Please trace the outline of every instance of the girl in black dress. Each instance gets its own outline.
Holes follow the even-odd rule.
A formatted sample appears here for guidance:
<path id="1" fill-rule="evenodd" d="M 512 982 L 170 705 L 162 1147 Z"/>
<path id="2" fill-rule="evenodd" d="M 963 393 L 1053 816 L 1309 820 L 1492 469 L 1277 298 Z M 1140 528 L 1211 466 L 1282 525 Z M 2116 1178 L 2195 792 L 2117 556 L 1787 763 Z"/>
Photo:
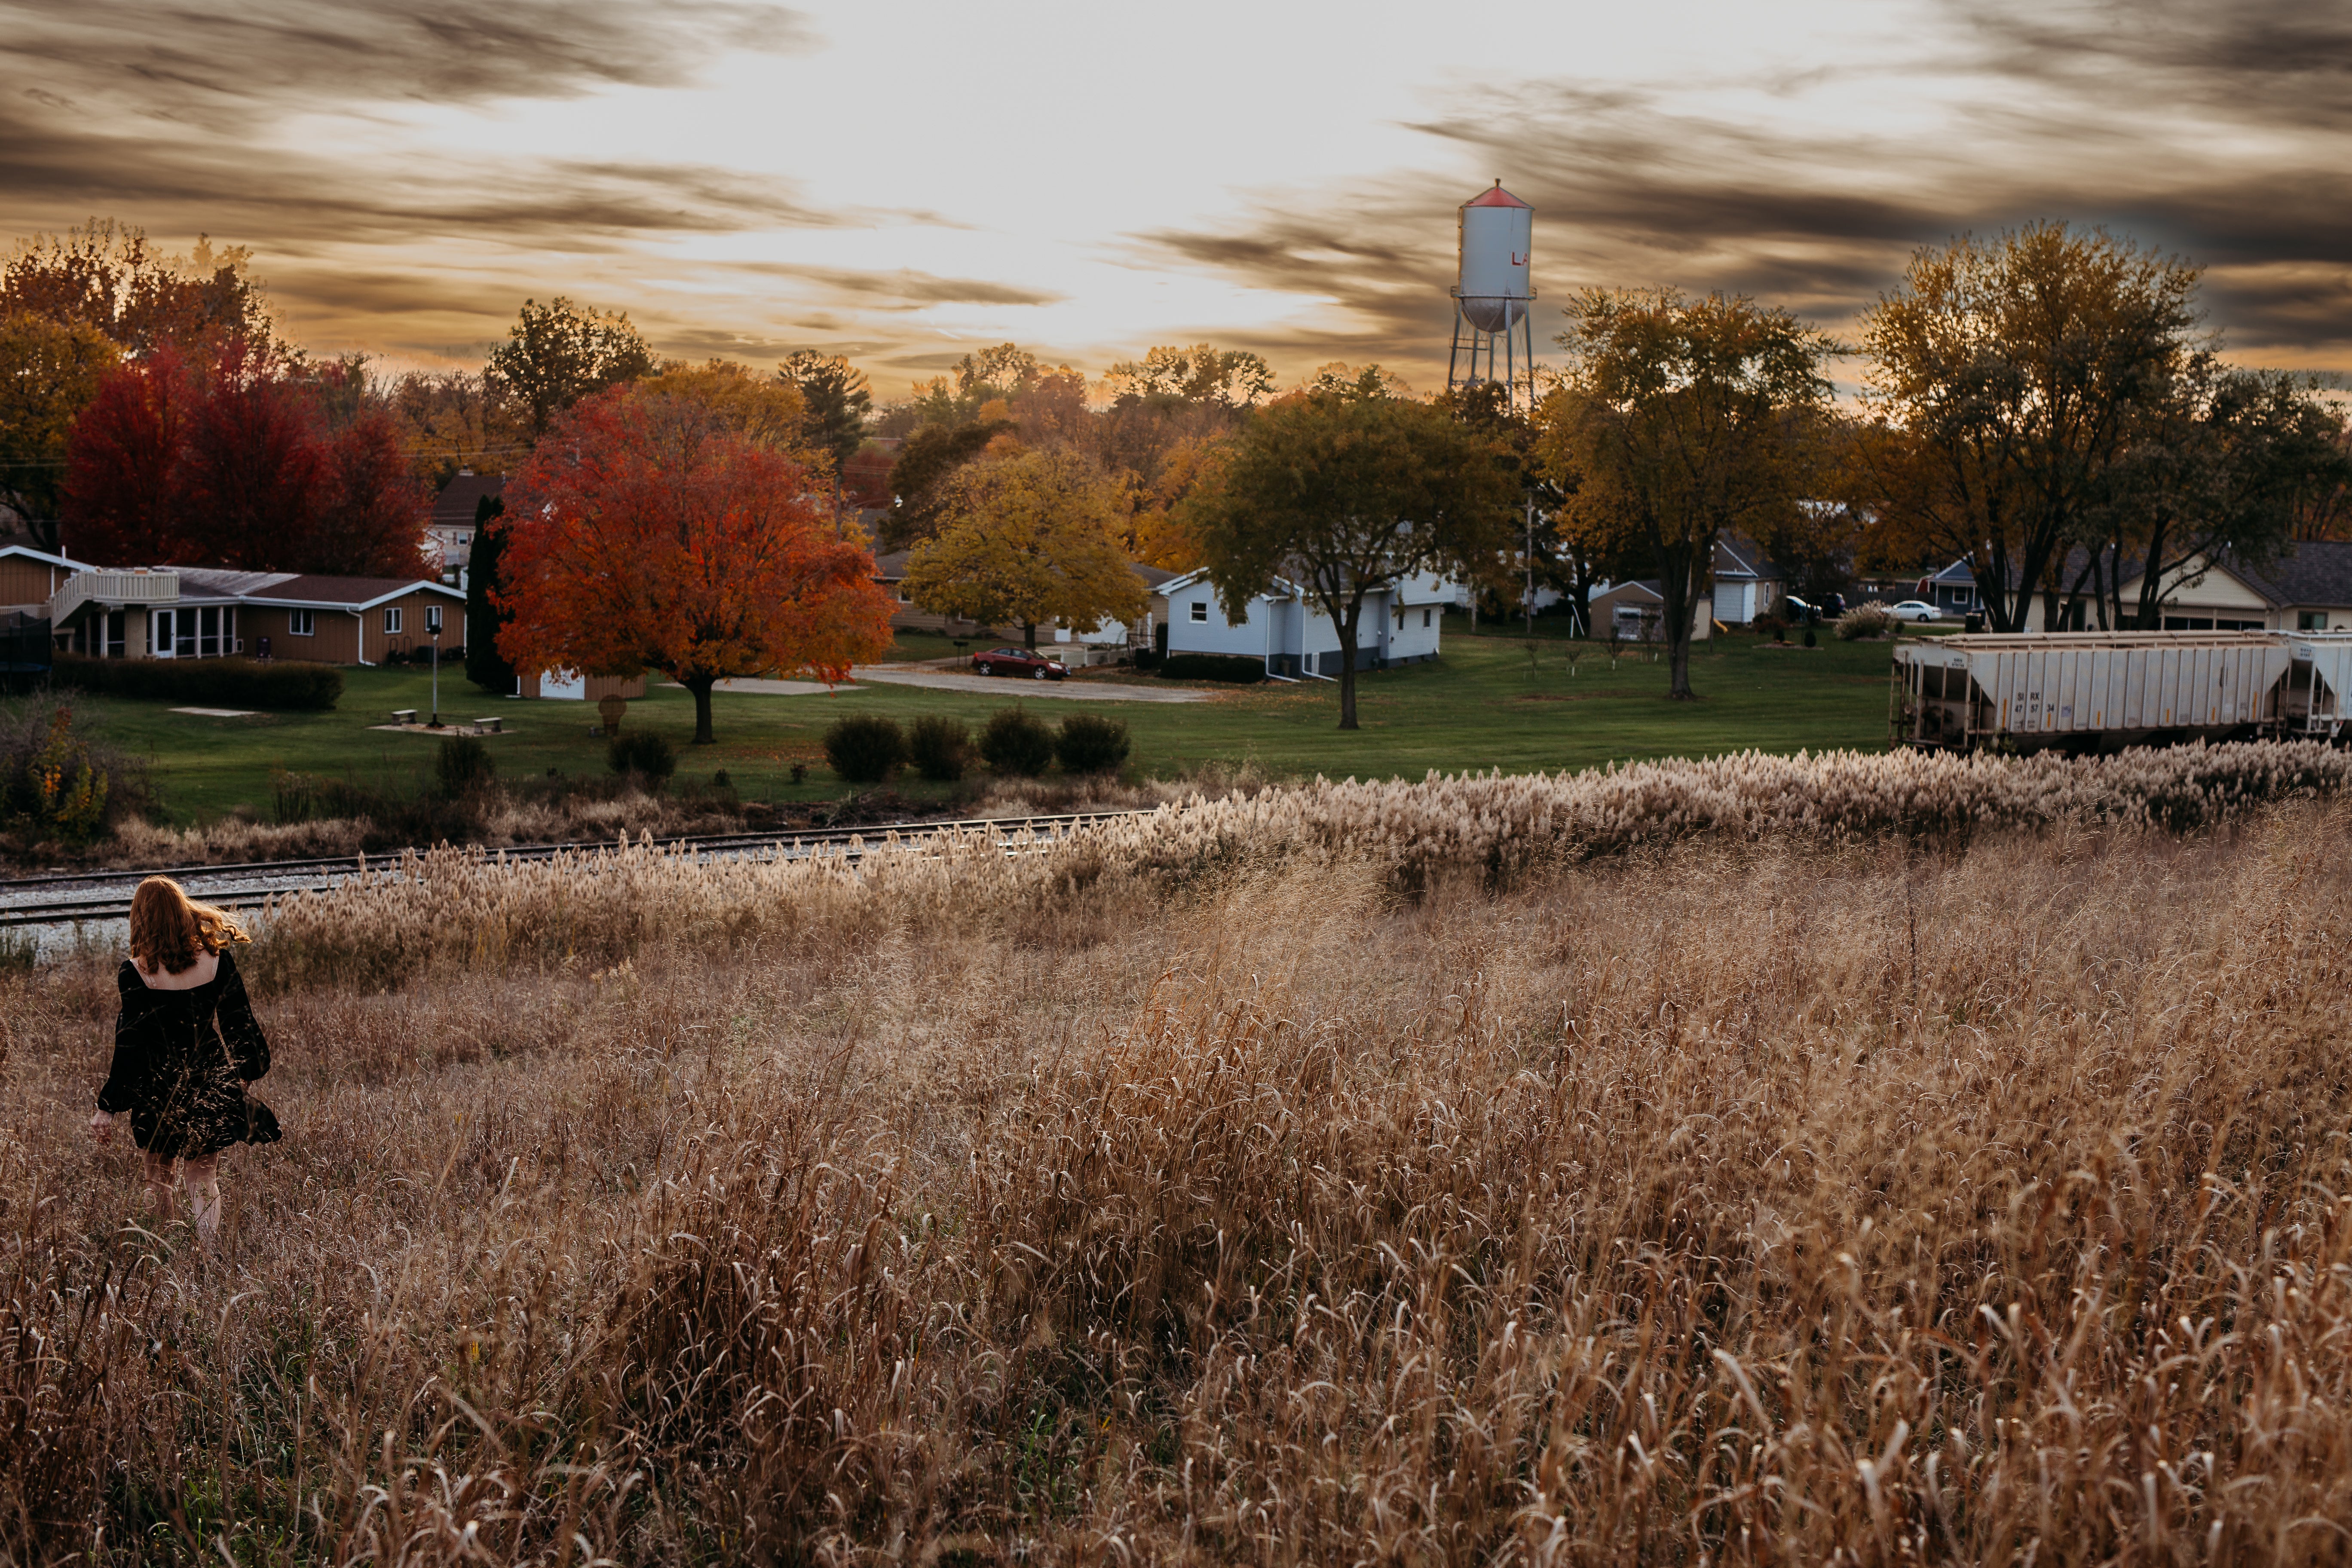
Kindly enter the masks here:
<path id="1" fill-rule="evenodd" d="M 145 879 L 135 892 L 131 913 L 131 952 L 118 973 L 121 1005 L 110 1075 L 100 1093 L 89 1128 L 99 1143 L 110 1142 L 116 1120 L 128 1113 L 135 1142 L 145 1153 L 145 1177 L 163 1222 L 176 1215 L 172 1180 L 176 1161 L 190 1195 L 197 1234 L 208 1250 L 215 1243 L 222 1207 L 215 1163 L 221 1151 L 238 1142 L 268 1142 L 278 1136 L 274 1118 L 244 1087 L 268 1072 L 269 1051 L 227 947 L 250 940 L 223 910 L 191 901 L 176 882 L 161 877 Z"/>

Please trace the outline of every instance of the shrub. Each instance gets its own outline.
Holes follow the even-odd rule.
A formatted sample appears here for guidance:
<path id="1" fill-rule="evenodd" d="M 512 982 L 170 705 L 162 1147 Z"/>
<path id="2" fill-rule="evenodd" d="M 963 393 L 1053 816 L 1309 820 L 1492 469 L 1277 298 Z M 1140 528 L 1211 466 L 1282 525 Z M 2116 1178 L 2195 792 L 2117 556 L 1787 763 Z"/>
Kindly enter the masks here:
<path id="1" fill-rule="evenodd" d="M 8 828 L 39 840 L 83 843 L 102 836 L 142 789 L 118 791 L 116 775 L 136 766 L 106 745 L 73 730 L 70 709 L 51 700 L 25 703 L 0 719 L 0 817 Z"/>
<path id="2" fill-rule="evenodd" d="M 1785 635 L 1790 626 L 1790 623 L 1779 616 L 1768 614 L 1754 618 L 1749 624 L 1749 629 L 1760 636 L 1766 636 L 1776 641 L 1785 640 Z"/>
<path id="3" fill-rule="evenodd" d="M 872 783 L 883 780 L 906 759 L 906 738 L 896 721 L 885 716 L 858 714 L 837 719 L 825 731 L 822 743 L 829 763 L 842 779 L 855 783 Z"/>
<path id="4" fill-rule="evenodd" d="M 1886 635 L 1894 625 L 1890 608 L 1883 603 L 1874 601 L 1854 607 L 1838 619 L 1835 626 L 1836 634 L 1843 640 L 1855 640 Z"/>
<path id="5" fill-rule="evenodd" d="M 611 739 L 607 750 L 608 764 L 614 773 L 636 776 L 656 788 L 674 773 L 677 760 L 667 740 L 657 732 L 647 731 L 628 731 Z"/>
<path id="6" fill-rule="evenodd" d="M 1001 773 L 1034 776 L 1044 773 L 1053 759 L 1055 745 L 1054 732 L 1044 721 L 1017 708 L 998 710 L 982 727 L 977 746 L 981 755 L 992 769 Z"/>
<path id="7" fill-rule="evenodd" d="M 295 660 L 262 662 L 242 657 L 183 660 L 98 658 L 61 653 L 55 657 L 52 679 L 58 684 L 98 694 L 194 704 L 277 710 L 329 710 L 336 707 L 343 688 L 343 674 L 332 666 Z"/>
<path id="8" fill-rule="evenodd" d="M 1131 747 L 1127 722 L 1091 713 L 1079 713 L 1064 720 L 1055 742 L 1055 752 L 1066 773 L 1114 773 L 1125 763 Z"/>
<path id="9" fill-rule="evenodd" d="M 1199 680 L 1240 684 L 1262 682 L 1265 678 L 1264 660 L 1245 657 L 1193 653 L 1170 654 L 1160 661 L 1159 674 L 1163 679 Z"/>
<path id="10" fill-rule="evenodd" d="M 495 776 L 496 763 L 487 744 L 477 736 L 454 736 L 441 741 L 436 758 L 436 776 L 440 791 L 445 798 L 457 799 L 472 789 L 488 783 Z"/>
<path id="11" fill-rule="evenodd" d="M 937 782 L 961 781 L 971 763 L 971 742 L 969 728 L 962 721 L 943 715 L 929 715 L 915 720 L 908 731 L 908 756 L 922 778 Z"/>

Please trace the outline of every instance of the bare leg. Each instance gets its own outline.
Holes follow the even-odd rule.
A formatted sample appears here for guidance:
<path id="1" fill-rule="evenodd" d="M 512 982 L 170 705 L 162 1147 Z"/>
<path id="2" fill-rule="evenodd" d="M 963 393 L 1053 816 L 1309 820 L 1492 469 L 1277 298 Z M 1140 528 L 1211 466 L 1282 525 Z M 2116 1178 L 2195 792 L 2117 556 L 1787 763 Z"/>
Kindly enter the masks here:
<path id="1" fill-rule="evenodd" d="M 222 1204 L 217 1177 L 217 1154 L 184 1160 L 181 1168 L 194 1210 L 194 1219 L 200 1239 L 207 1250 L 213 1249 L 216 1243 Z"/>
<path id="2" fill-rule="evenodd" d="M 152 1151 L 143 1151 L 144 1175 L 159 1220 L 168 1225 L 176 1215 L 176 1205 L 173 1183 L 173 1163 L 172 1159 L 160 1156 Z"/>

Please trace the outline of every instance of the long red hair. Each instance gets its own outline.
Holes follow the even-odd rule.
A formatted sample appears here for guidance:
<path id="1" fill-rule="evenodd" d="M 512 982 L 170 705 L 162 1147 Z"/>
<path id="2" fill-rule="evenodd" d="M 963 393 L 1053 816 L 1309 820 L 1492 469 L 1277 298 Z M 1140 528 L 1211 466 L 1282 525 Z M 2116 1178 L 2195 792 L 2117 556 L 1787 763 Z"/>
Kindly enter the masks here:
<path id="1" fill-rule="evenodd" d="M 192 967 L 201 952 L 218 952 L 229 943 L 248 942 L 250 938 L 225 910 L 190 900 L 180 884 L 166 877 L 151 877 L 142 881 L 134 893 L 130 916 L 130 944 L 131 956 L 143 971 L 180 973 Z"/>

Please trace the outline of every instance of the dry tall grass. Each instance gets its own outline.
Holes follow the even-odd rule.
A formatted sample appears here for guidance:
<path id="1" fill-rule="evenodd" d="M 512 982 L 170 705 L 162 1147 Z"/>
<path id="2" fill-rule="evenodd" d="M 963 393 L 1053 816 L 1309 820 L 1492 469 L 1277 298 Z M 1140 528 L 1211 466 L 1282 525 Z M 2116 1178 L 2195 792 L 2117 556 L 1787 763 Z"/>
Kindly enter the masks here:
<path id="1" fill-rule="evenodd" d="M 1160 861 L 1131 837 L 1014 860 L 966 849 L 868 873 L 757 866 L 700 879 L 652 855 L 556 874 L 445 860 L 283 916 L 262 944 L 287 1143 L 233 1158 L 226 1260 L 201 1268 L 184 1234 L 142 1235 L 132 1162 L 81 1139 L 111 987 L 95 968 L 14 982 L 0 1167 L 0 1494 L 10 1555 L 56 1561 L 718 1562 L 2337 1562 L 2352 1538 L 2352 1075 L 2344 1053 L 2352 814 L 2324 801 L 2265 807 L 2189 835 L 2073 819 L 1922 846 L 1765 830 L 1530 858 L 1499 879 L 1465 828 L 1457 869 L 1337 842 L 1339 785 L 1280 826 L 1268 805 Z M 420 923 L 403 984 L 330 963 Z M 1471 797 L 1385 795 L 1397 815 Z"/>

